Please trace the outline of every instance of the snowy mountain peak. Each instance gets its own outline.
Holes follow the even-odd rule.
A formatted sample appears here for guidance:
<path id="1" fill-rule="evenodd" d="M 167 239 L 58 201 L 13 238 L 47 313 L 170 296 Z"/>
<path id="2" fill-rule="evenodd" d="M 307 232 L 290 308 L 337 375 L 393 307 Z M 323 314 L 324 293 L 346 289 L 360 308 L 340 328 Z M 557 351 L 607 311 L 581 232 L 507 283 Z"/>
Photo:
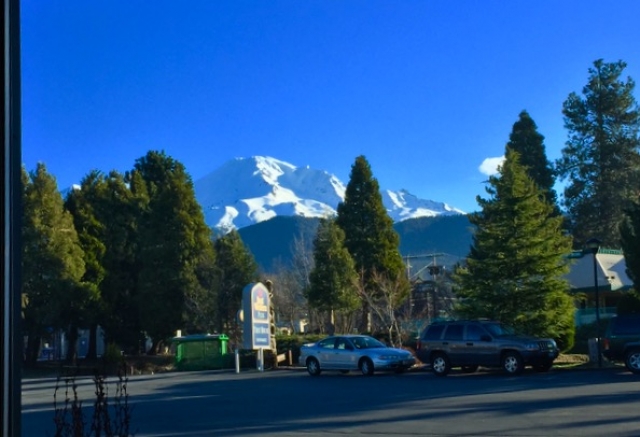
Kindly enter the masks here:
<path id="1" fill-rule="evenodd" d="M 308 166 L 299 167 L 271 157 L 255 156 L 250 158 L 236 158 L 228 162 L 218 169 L 194 183 L 196 196 L 203 209 L 206 223 L 213 228 L 225 232 L 257 223 L 279 215 L 313 217 L 322 217 L 335 215 L 338 204 L 344 200 L 345 186 L 337 177 L 325 171 L 312 169 Z M 383 201 L 391 217 L 395 221 L 424 216 L 459 214 L 465 213 L 443 203 L 420 199 L 403 189 L 395 192 L 388 190 L 381 191 Z"/>

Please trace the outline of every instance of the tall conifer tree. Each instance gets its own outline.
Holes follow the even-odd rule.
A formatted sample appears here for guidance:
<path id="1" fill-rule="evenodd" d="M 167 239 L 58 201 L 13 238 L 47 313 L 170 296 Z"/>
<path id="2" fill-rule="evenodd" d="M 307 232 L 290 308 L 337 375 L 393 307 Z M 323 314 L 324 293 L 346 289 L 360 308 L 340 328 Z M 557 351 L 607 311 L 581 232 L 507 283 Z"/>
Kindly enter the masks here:
<path id="1" fill-rule="evenodd" d="M 554 214 L 552 205 L 543 200 L 541 192 L 520 163 L 518 154 L 507 148 L 506 158 L 500 169 L 499 175 L 490 177 L 487 189 L 490 199 L 477 198 L 481 211 L 470 215 L 470 220 L 476 227 L 472 246 L 464 266 L 458 269 L 456 274 L 457 294 L 460 299 L 458 309 L 462 316 L 473 318 L 490 318 L 509 324 L 528 334 L 555 338 L 565 350 L 572 345 L 574 330 L 574 301 L 568 293 L 568 284 L 564 276 L 568 270 L 566 257 L 571 251 L 571 238 L 564 235 L 561 228 L 562 218 Z"/>
<path id="2" fill-rule="evenodd" d="M 383 204 L 378 183 L 373 176 L 369 163 L 364 156 L 358 156 L 352 167 L 349 181 L 346 188 L 345 200 L 338 205 L 336 222 L 345 233 L 345 245 L 354 261 L 358 274 L 362 276 L 366 287 L 373 289 L 377 286 L 373 279 L 375 274 L 382 275 L 391 278 L 397 278 L 404 269 L 403 261 L 399 251 L 399 237 L 393 227 L 393 221 L 389 216 Z M 370 330 L 370 321 L 369 310 L 363 301 L 363 318 L 360 330 Z"/>
<path id="3" fill-rule="evenodd" d="M 69 339 L 68 358 L 75 358 L 75 343 L 78 328 L 82 323 L 87 308 L 96 297 L 94 289 L 81 282 L 85 269 L 83 254 L 71 214 L 64 209 L 63 199 L 57 188 L 55 178 L 48 173 L 44 164 L 39 163 L 35 171 L 30 174 L 23 170 L 24 217 L 22 230 L 23 246 L 22 268 L 23 276 L 22 292 L 23 300 L 24 332 L 28 336 L 27 361 L 34 362 L 38 355 L 40 339 L 47 328 L 66 330 Z"/>
<path id="4" fill-rule="evenodd" d="M 311 307 L 332 314 L 330 323 L 335 325 L 333 314 L 336 310 L 349 312 L 355 310 L 359 303 L 356 286 L 358 278 L 354 262 L 344 244 L 345 236 L 344 231 L 336 224 L 334 219 L 321 219 L 313 245 L 314 267 L 310 275 L 310 284 L 306 294 Z"/>
<path id="5" fill-rule="evenodd" d="M 625 218 L 621 224 L 621 244 L 625 259 L 626 269 L 628 276 L 632 279 L 637 297 L 640 292 L 640 196 L 636 201 L 632 202 L 625 212 Z"/>
<path id="6" fill-rule="evenodd" d="M 94 206 L 99 195 L 99 186 L 103 177 L 99 171 L 93 171 L 83 178 L 79 189 L 74 189 L 69 192 L 65 200 L 65 207 L 72 215 L 84 256 L 85 270 L 82 280 L 91 285 L 98 291 L 105 276 L 105 271 L 103 259 L 106 252 L 104 231 L 106 227 L 96 213 Z M 90 330 L 88 350 L 85 358 L 92 359 L 97 358 L 97 328 L 101 314 L 101 299 L 97 298 L 94 302 L 94 307 L 87 309 L 88 322 Z"/>
<path id="7" fill-rule="evenodd" d="M 138 250 L 140 265 L 138 292 L 141 326 L 153 340 L 152 353 L 157 352 L 158 343 L 175 335 L 176 330 L 191 327 L 192 315 L 188 313 L 187 301 L 204 299 L 208 292 L 199 281 L 198 269 L 203 259 L 212 259 L 211 230 L 206 226 L 201 208 L 196 200 L 192 182 L 183 165 L 162 152 L 151 151 L 137 161 L 130 177 L 134 194 L 148 197 L 148 203 L 139 222 L 139 243 Z"/>
<path id="8" fill-rule="evenodd" d="M 237 312 L 242 308 L 242 293 L 245 286 L 258 280 L 257 265 L 252 255 L 243 243 L 237 231 L 234 230 L 222 237 L 217 239 L 214 244 L 216 256 L 215 262 L 216 270 L 217 313 L 216 326 L 219 332 L 229 333 L 236 324 L 235 320 Z"/>
<path id="9" fill-rule="evenodd" d="M 523 110 L 519 115 L 519 119 L 514 124 L 506 147 L 518 153 L 520 157 L 521 164 L 526 167 L 527 173 L 538 186 L 548 202 L 555 206 L 557 202 L 557 197 L 554 187 L 555 182 L 554 171 L 551 163 L 548 159 L 546 154 L 544 142 L 544 136 L 539 133 L 537 129 L 537 125 L 527 112 Z"/>
<path id="10" fill-rule="evenodd" d="M 143 261 L 138 256 L 140 223 L 148 201 L 145 190 L 138 191 L 135 195 L 130 189 L 123 174 L 113 171 L 106 176 L 101 184 L 95 207 L 96 214 L 105 225 L 104 242 L 107 249 L 103 258 L 103 264 L 106 271 L 101 286 L 102 305 L 104 311 L 101 324 L 105 332 L 107 342 L 114 342 L 125 351 L 136 351 L 142 349 L 142 332 L 139 307 L 142 303 L 138 292 L 139 284 L 138 277 Z M 131 181 L 131 186 L 143 187 L 142 182 Z"/>
<path id="11" fill-rule="evenodd" d="M 575 242 L 579 248 L 590 238 L 597 237 L 609 248 L 620 248 L 619 226 L 623 218 L 623 212 L 630 200 L 635 198 L 640 176 L 640 141 L 638 134 L 640 127 L 640 114 L 633 94 L 635 83 L 631 78 L 620 79 L 627 64 L 623 62 L 605 63 L 601 59 L 594 62 L 594 67 L 589 69 L 589 79 L 580 96 L 572 92 L 563 105 L 564 122 L 570 136 L 556 165 L 559 176 L 569 181 L 564 191 L 564 202 L 571 220 L 571 227 Z"/>

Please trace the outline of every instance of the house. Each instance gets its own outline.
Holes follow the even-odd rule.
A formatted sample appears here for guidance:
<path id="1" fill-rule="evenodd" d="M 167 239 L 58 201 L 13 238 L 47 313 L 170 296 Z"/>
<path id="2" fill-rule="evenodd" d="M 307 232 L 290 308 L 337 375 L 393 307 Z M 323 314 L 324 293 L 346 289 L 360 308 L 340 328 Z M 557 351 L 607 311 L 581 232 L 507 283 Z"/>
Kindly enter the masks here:
<path id="1" fill-rule="evenodd" d="M 595 322 L 596 318 L 596 293 L 598 296 L 601 318 L 609 318 L 615 315 L 618 303 L 624 294 L 633 287 L 633 283 L 626 273 L 626 264 L 622 251 L 599 248 L 596 254 L 581 252 L 575 252 L 571 254 L 570 259 L 572 261 L 570 271 L 566 276 L 570 285 L 570 289 L 577 297 L 576 326 Z"/>

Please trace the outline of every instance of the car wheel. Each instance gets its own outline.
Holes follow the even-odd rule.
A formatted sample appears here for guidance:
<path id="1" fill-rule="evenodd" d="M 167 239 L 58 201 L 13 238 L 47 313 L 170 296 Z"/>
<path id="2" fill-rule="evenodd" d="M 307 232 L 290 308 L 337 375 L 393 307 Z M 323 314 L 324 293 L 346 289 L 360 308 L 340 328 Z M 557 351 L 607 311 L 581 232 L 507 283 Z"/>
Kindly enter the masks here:
<path id="1" fill-rule="evenodd" d="M 625 363 L 626 368 L 630 371 L 635 374 L 640 374 L 640 350 L 631 350 L 626 354 Z"/>
<path id="2" fill-rule="evenodd" d="M 502 366 L 505 371 L 509 374 L 514 375 L 520 374 L 524 369 L 523 360 L 519 353 L 513 351 L 509 351 L 504 354 L 502 362 Z"/>
<path id="3" fill-rule="evenodd" d="M 431 361 L 431 367 L 433 372 L 438 376 L 444 376 L 448 374 L 451 368 L 450 362 L 448 358 L 445 354 L 441 353 L 437 353 L 432 356 Z"/>
<path id="4" fill-rule="evenodd" d="M 315 376 L 320 375 L 321 371 L 319 363 L 315 358 L 309 358 L 307 361 L 306 365 L 308 373 L 312 376 Z"/>
<path id="5" fill-rule="evenodd" d="M 477 370 L 479 366 L 477 365 L 471 365 L 467 366 L 462 366 L 461 369 L 463 373 L 475 373 Z"/>
<path id="6" fill-rule="evenodd" d="M 549 362 L 545 362 L 540 364 L 534 365 L 533 368 L 536 372 L 548 372 L 551 368 L 553 364 L 550 360 Z"/>
<path id="7" fill-rule="evenodd" d="M 361 371 L 363 375 L 368 376 L 369 376 L 373 375 L 374 371 L 374 367 L 372 361 L 368 358 L 362 358 L 359 364 L 360 371 Z"/>

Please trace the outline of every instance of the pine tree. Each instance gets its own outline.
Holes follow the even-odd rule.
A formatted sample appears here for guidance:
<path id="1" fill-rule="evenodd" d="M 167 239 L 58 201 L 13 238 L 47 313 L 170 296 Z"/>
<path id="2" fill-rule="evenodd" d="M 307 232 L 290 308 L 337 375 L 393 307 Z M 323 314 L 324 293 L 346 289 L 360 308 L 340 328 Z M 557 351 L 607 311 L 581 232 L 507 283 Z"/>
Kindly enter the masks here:
<path id="1" fill-rule="evenodd" d="M 63 199 L 57 188 L 55 178 L 48 173 L 44 164 L 39 163 L 35 171 L 30 174 L 22 169 L 24 217 L 22 231 L 23 246 L 22 269 L 22 279 L 24 330 L 28 338 L 27 361 L 32 363 L 36 360 L 39 350 L 40 339 L 47 328 L 67 330 L 69 337 L 68 358 L 73 359 L 75 355 L 75 342 L 78 326 L 83 324 L 87 309 L 96 298 L 95 289 L 81 282 L 85 269 L 83 254 L 71 214 L 64 209 Z"/>
<path id="2" fill-rule="evenodd" d="M 198 269 L 204 259 L 211 259 L 211 230 L 206 226 L 201 208 L 196 200 L 192 182 L 183 165 L 162 152 L 150 151 L 144 157 L 137 160 L 133 172 L 129 176 L 133 193 L 137 196 L 149 199 L 139 222 L 139 239 L 138 254 L 140 262 L 140 270 L 138 278 L 138 294 L 141 326 L 153 340 L 152 353 L 156 353 L 161 342 L 173 336 L 178 329 L 193 328 L 187 302 L 206 298 L 207 291 L 199 281 Z"/>
<path id="3" fill-rule="evenodd" d="M 542 198 L 541 192 L 520 163 L 518 154 L 507 148 L 506 158 L 500 169 L 499 175 L 490 177 L 487 192 L 491 197 L 487 199 L 477 198 L 481 211 L 471 215 L 470 220 L 476 227 L 472 246 L 464 266 L 458 269 L 456 276 L 457 295 L 460 299 L 458 309 L 462 316 L 472 318 L 488 318 L 500 321 L 529 334 L 555 338 L 564 350 L 573 344 L 574 324 L 574 306 L 564 274 L 569 270 L 566 257 L 571 251 L 571 238 L 562 234 L 562 218 L 553 213 L 553 207 Z"/>
<path id="4" fill-rule="evenodd" d="M 310 307 L 330 313 L 330 323 L 335 326 L 334 311 L 343 311 L 348 313 L 356 309 L 360 303 L 356 286 L 358 278 L 354 262 L 344 244 L 345 235 L 343 230 L 337 226 L 334 219 L 321 219 L 313 245 L 314 267 L 310 274 L 310 284 L 306 293 Z"/>
<path id="5" fill-rule="evenodd" d="M 93 171 L 83 178 L 79 189 L 74 189 L 69 192 L 65 200 L 65 207 L 72 215 L 75 227 L 78 231 L 79 241 L 84 254 L 85 272 L 81 280 L 98 290 L 105 275 L 105 269 L 103 265 L 103 259 L 106 252 L 104 241 L 104 232 L 105 226 L 96 215 L 94 208 L 95 200 L 98 194 L 100 184 L 102 177 L 99 171 Z M 90 332 L 88 349 L 86 359 L 93 359 L 97 358 L 97 328 L 101 310 L 101 300 L 98 292 L 98 298 L 93 302 L 95 307 L 87 309 Z"/>
<path id="6" fill-rule="evenodd" d="M 94 210 L 98 218 L 105 226 L 103 237 L 106 250 L 103 260 L 105 276 L 100 286 L 103 312 L 100 323 L 105 333 L 107 343 L 114 343 L 129 353 L 139 352 L 143 341 L 140 317 L 139 274 L 143 261 L 138 256 L 140 222 L 148 201 L 145 190 L 134 194 L 130 189 L 123 175 L 112 170 L 100 184 L 99 195 L 95 198 Z M 143 181 L 131 181 L 131 185 L 143 188 Z"/>
<path id="7" fill-rule="evenodd" d="M 391 278 L 396 278 L 400 272 L 404 271 L 404 265 L 399 250 L 399 237 L 393 227 L 393 222 L 384 207 L 377 180 L 373 176 L 369 163 L 364 156 L 359 156 L 352 167 L 349 182 L 346 187 L 345 200 L 338 205 L 337 212 L 337 223 L 345 233 L 345 245 L 355 263 L 356 271 L 362 276 L 366 289 L 375 290 L 377 282 L 373 280 L 375 275 L 382 275 Z M 370 331 L 370 318 L 366 303 L 363 301 L 363 318 L 360 329 Z"/>
<path id="8" fill-rule="evenodd" d="M 242 293 L 245 286 L 258 280 L 257 265 L 252 255 L 243 243 L 237 231 L 233 231 L 216 240 L 214 244 L 216 256 L 215 262 L 216 270 L 217 309 L 216 326 L 219 332 L 231 333 L 236 325 L 235 321 L 237 312 L 242 308 Z"/>
<path id="9" fill-rule="evenodd" d="M 519 115 L 519 119 L 514 124 L 506 147 L 518 153 L 520 157 L 521 164 L 526 167 L 528 176 L 532 178 L 544 195 L 547 201 L 553 205 L 557 205 L 557 196 L 554 188 L 555 180 L 554 173 L 551 162 L 547 159 L 544 142 L 544 136 L 539 133 L 537 129 L 537 125 L 527 112 L 523 110 Z"/>
<path id="10" fill-rule="evenodd" d="M 65 204 L 74 217 L 74 223 L 79 232 L 80 241 L 84 251 L 86 268 L 83 280 L 94 285 L 98 289 L 100 298 L 97 307 L 92 310 L 96 315 L 96 319 L 91 325 L 88 358 L 95 356 L 96 333 L 98 324 L 104 329 L 106 342 L 117 344 L 119 348 L 130 353 L 137 353 L 140 349 L 142 339 L 136 295 L 137 271 L 136 249 L 137 225 L 141 212 L 141 208 L 126 184 L 123 175 L 113 171 L 107 175 L 95 170 L 88 173 L 81 182 L 80 189 L 72 190 L 67 197 Z"/>
<path id="11" fill-rule="evenodd" d="M 630 77 L 624 82 L 620 78 L 626 66 L 625 62 L 605 63 L 601 59 L 594 62 L 594 67 L 589 69 L 589 79 L 580 96 L 572 92 L 563 105 L 564 122 L 569 134 L 569 138 L 556 165 L 559 177 L 569 180 L 564 192 L 564 203 L 570 216 L 572 233 L 577 247 L 581 247 L 590 238 L 597 237 L 609 248 L 620 248 L 619 224 L 623 218 L 623 211 L 630 199 L 634 199 L 640 176 L 640 140 L 638 136 L 640 125 L 640 115 L 633 94 L 635 83 Z"/>
<path id="12" fill-rule="evenodd" d="M 636 293 L 640 292 L 640 197 L 636 201 L 632 202 L 625 212 L 625 218 L 621 224 L 621 244 L 625 259 L 627 273 L 633 282 Z"/>

